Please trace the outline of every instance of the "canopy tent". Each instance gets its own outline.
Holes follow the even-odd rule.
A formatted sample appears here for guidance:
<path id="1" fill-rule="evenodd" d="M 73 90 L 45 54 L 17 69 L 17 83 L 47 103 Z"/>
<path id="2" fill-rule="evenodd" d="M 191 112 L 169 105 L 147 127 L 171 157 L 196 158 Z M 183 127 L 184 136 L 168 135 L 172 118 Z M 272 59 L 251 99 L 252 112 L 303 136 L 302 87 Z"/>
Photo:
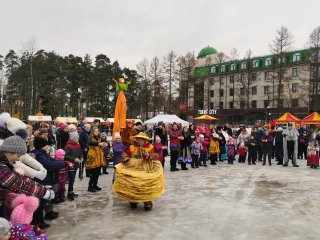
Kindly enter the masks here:
<path id="1" fill-rule="evenodd" d="M 193 119 L 195 120 L 199 120 L 212 121 L 216 121 L 220 119 L 213 117 L 209 115 L 202 115 Z"/>
<path id="2" fill-rule="evenodd" d="M 49 116 L 39 115 L 32 115 L 28 116 L 28 121 L 31 122 L 50 122 L 52 121 L 52 117 L 48 115 Z"/>
<path id="3" fill-rule="evenodd" d="M 61 123 L 70 123 L 77 124 L 78 122 L 78 120 L 76 118 L 72 117 L 57 117 L 55 120 L 56 122 Z"/>
<path id="4" fill-rule="evenodd" d="M 103 118 L 99 117 L 87 117 L 82 121 L 85 123 L 93 123 L 95 119 L 101 120 L 100 121 L 100 123 L 105 123 L 105 120 Z"/>
<path id="5" fill-rule="evenodd" d="M 113 123 L 114 122 L 114 118 L 108 118 L 107 117 L 106 122 Z M 133 123 L 141 122 L 141 123 L 143 122 L 139 119 L 127 119 L 127 120 L 131 120 L 132 121 L 133 120 L 135 122 Z"/>
<path id="6" fill-rule="evenodd" d="M 146 124 L 155 124 L 161 122 L 166 123 L 164 124 L 170 123 L 172 123 L 171 124 L 175 122 L 177 123 L 181 123 L 182 126 L 189 126 L 189 122 L 185 121 L 181 119 L 175 115 L 161 114 L 160 114 L 155 117 L 144 122 Z"/>
<path id="7" fill-rule="evenodd" d="M 320 124 L 320 114 L 318 112 L 314 112 L 312 113 L 301 120 L 301 123 L 308 124 Z"/>
<path id="8" fill-rule="evenodd" d="M 291 122 L 300 123 L 301 119 L 288 112 L 287 112 L 284 114 L 279 118 L 273 121 L 277 124 L 286 123 L 287 123 Z"/>

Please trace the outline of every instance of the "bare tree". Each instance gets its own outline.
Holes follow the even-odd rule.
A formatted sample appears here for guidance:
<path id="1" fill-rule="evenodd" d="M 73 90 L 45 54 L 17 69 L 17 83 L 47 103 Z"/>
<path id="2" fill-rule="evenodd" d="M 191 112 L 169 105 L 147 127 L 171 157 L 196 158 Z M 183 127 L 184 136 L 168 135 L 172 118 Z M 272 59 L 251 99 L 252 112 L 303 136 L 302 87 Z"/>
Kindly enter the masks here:
<path id="1" fill-rule="evenodd" d="M 138 73 L 142 78 L 144 89 L 143 88 L 144 94 L 141 95 L 144 97 L 145 103 L 144 101 L 145 107 L 145 118 L 148 119 L 148 114 L 149 108 L 148 110 L 149 101 L 148 103 L 149 97 L 149 87 L 148 89 L 149 83 L 149 78 L 148 80 L 149 72 L 149 66 L 150 66 L 149 62 L 147 58 L 144 58 L 143 60 L 138 63 L 137 67 Z M 142 103 L 143 105 L 143 102 Z"/>
<path id="2" fill-rule="evenodd" d="M 168 93 L 169 97 L 168 102 L 168 111 L 170 115 L 172 111 L 172 99 L 174 91 L 174 88 L 178 79 L 177 76 L 178 76 L 177 63 L 177 56 L 175 52 L 174 51 L 170 51 L 164 58 L 163 64 L 164 76 L 165 80 L 165 84 L 168 85 Z"/>
<path id="3" fill-rule="evenodd" d="M 319 26 L 312 31 L 310 35 L 309 40 L 307 43 L 310 53 L 309 53 L 311 57 L 310 58 L 310 91 L 309 89 L 310 94 L 309 107 L 311 111 L 319 111 L 320 109 L 319 105 L 320 97 L 320 65 L 320 26 Z"/>
<path id="4" fill-rule="evenodd" d="M 32 98 L 31 99 L 31 104 L 30 108 L 32 113 L 35 113 L 37 109 L 36 110 L 37 92 L 37 86 L 36 82 L 34 78 L 33 69 L 33 59 L 36 52 L 38 48 L 37 41 L 38 40 L 34 37 L 27 41 L 29 42 L 23 44 L 23 49 L 22 51 L 24 56 L 25 54 L 29 62 L 30 70 L 30 78 L 31 94 Z"/>
<path id="5" fill-rule="evenodd" d="M 292 48 L 294 40 L 293 41 L 293 36 L 286 26 L 282 26 L 277 30 L 277 34 L 276 36 L 270 45 L 270 49 L 272 53 L 273 53 L 275 58 L 273 62 L 273 64 L 278 66 L 278 72 L 277 76 L 278 84 L 278 94 L 277 98 L 278 108 L 283 106 L 279 106 L 281 99 L 282 89 L 280 89 L 284 86 L 282 85 L 282 81 L 284 77 L 284 72 L 285 66 L 287 62 L 289 54 Z"/>
<path id="6" fill-rule="evenodd" d="M 151 62 L 150 66 L 150 70 L 149 74 L 152 84 L 152 92 L 153 112 L 153 116 L 155 116 L 157 111 L 159 111 L 163 105 L 162 105 L 161 101 L 163 89 L 162 90 L 163 86 L 162 85 L 163 81 L 162 76 L 161 77 L 162 71 L 161 66 L 158 57 L 154 57 Z"/>

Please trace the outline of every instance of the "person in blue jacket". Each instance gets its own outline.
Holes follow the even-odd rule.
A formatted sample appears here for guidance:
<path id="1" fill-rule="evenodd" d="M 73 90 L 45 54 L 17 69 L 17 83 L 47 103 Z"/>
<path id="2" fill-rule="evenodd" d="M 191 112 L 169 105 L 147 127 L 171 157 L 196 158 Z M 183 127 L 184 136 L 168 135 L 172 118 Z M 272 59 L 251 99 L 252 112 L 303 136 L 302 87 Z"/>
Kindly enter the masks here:
<path id="1" fill-rule="evenodd" d="M 37 161 L 42 164 L 42 165 L 47 171 L 47 177 L 42 180 L 35 179 L 36 181 L 45 186 L 52 186 L 59 181 L 59 170 L 67 166 L 64 161 L 57 161 L 49 156 L 48 152 L 48 141 L 45 139 L 37 136 L 34 140 L 34 148 L 30 153 L 34 154 Z M 33 223 L 35 225 L 41 225 L 45 227 L 49 227 L 50 225 L 44 223 L 43 211 L 45 211 L 45 219 L 50 220 L 56 219 L 58 216 L 58 212 L 53 211 L 52 203 L 46 200 L 41 199 L 39 206 L 35 213 L 34 212 Z"/>

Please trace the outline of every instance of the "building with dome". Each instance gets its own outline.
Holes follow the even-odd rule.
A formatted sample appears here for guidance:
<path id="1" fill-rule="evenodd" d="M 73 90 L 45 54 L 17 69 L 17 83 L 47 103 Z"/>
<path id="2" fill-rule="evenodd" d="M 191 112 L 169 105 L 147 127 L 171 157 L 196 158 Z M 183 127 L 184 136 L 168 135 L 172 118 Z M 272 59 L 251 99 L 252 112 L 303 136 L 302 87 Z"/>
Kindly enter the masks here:
<path id="1" fill-rule="evenodd" d="M 244 122 L 251 124 L 258 120 L 265 121 L 269 121 L 288 111 L 300 116 L 305 116 L 319 104 L 311 104 L 313 92 L 309 90 L 314 88 L 312 81 L 313 75 L 310 61 L 312 54 L 309 50 L 298 50 L 278 55 L 267 55 L 233 60 L 228 56 L 212 47 L 208 46 L 199 51 L 193 70 L 191 74 L 182 73 L 181 76 L 188 90 L 187 96 L 184 100 L 187 106 L 187 110 L 182 112 L 182 116 L 189 120 L 198 115 L 204 113 L 208 113 L 216 116 L 224 121 L 239 123 Z"/>

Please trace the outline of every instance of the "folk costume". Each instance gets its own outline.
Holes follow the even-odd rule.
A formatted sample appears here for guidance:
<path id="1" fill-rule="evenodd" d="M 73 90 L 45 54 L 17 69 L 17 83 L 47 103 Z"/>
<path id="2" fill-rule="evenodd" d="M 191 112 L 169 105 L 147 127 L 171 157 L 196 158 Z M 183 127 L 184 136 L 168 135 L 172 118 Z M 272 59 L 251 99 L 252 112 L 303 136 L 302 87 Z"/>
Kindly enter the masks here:
<path id="1" fill-rule="evenodd" d="M 113 129 L 113 135 L 112 140 L 114 140 L 114 133 L 116 132 L 120 132 L 121 129 L 125 129 L 126 127 L 126 107 L 127 109 L 126 103 L 126 99 L 125 94 L 124 92 L 128 90 L 128 86 L 131 82 L 130 81 L 126 83 L 124 78 L 119 78 L 119 80 L 118 81 L 113 78 L 112 80 L 116 82 L 116 90 L 119 91 L 118 97 L 116 103 L 114 118 Z"/>
<path id="2" fill-rule="evenodd" d="M 130 138 L 135 139 L 144 139 L 145 143 L 141 146 L 137 142 L 129 147 L 123 155 L 123 161 L 115 166 L 116 170 L 116 179 L 112 187 L 115 194 L 124 200 L 129 202 L 132 208 L 136 208 L 139 202 L 143 202 L 145 206 L 146 211 L 152 209 L 152 200 L 160 197 L 164 192 L 164 182 L 163 169 L 161 163 L 158 159 L 158 154 L 154 153 L 154 146 L 147 142 L 152 140 L 147 137 L 145 133 L 140 133 L 137 135 Z"/>

